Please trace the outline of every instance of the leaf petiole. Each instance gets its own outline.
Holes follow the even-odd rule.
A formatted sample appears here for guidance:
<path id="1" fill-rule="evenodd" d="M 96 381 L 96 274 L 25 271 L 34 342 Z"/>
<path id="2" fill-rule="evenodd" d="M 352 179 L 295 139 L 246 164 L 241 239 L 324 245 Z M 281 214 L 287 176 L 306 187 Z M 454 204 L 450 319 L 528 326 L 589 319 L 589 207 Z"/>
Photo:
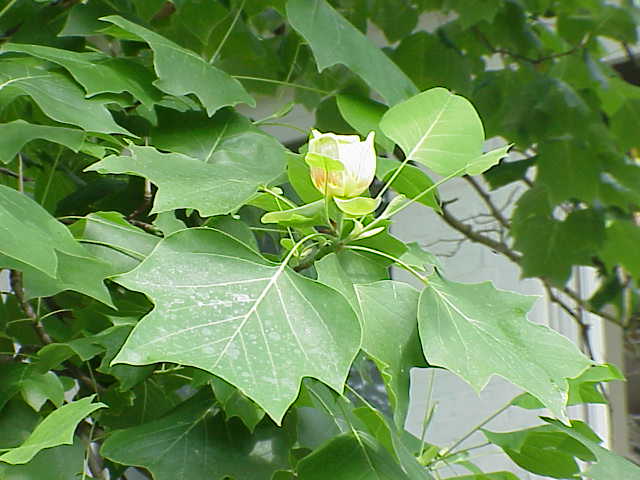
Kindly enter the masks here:
<path id="1" fill-rule="evenodd" d="M 429 281 L 428 278 L 422 275 L 416 270 L 412 267 L 398 258 L 394 256 L 378 250 L 362 246 L 356 245 L 347 245 L 342 248 L 353 250 L 363 251 L 379 255 L 391 260 L 396 263 L 401 267 L 406 270 L 417 278 L 426 285 L 429 285 Z"/>

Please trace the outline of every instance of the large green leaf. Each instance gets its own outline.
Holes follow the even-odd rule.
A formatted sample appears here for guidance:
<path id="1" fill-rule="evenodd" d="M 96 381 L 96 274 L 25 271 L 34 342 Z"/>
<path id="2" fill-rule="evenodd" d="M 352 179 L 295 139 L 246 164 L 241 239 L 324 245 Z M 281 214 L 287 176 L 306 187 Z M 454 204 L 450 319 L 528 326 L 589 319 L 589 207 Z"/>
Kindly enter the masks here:
<path id="1" fill-rule="evenodd" d="M 228 109 L 219 112 L 211 118 L 199 112 L 189 112 L 179 113 L 175 110 L 161 109 L 158 114 L 159 126 L 151 131 L 151 138 L 153 145 L 160 149 L 183 154 L 210 164 L 226 164 L 230 162 L 243 162 L 254 168 L 263 165 L 273 170 L 273 178 L 282 172 L 285 156 L 285 148 L 277 139 L 256 127 L 245 117 Z"/>
<path id="2" fill-rule="evenodd" d="M 618 220 L 613 222 L 606 228 L 606 240 L 601 255 L 608 267 L 612 268 L 617 265 L 621 265 L 637 279 L 640 279 L 640 257 L 637 253 L 637 249 L 640 242 L 640 227 L 629 221 Z"/>
<path id="3" fill-rule="evenodd" d="M 298 466 L 298 477 L 302 480 L 324 480 L 329 477 L 338 480 L 350 480 L 356 478 L 363 480 L 405 480 L 409 478 L 401 469 L 384 448 L 362 432 L 352 433 L 347 432 L 334 437 L 330 442 L 303 459 Z"/>
<path id="4" fill-rule="evenodd" d="M 40 423 L 22 445 L 7 452 L 0 456 L 0 461 L 12 464 L 23 464 L 28 462 L 41 450 L 65 444 L 69 445 L 73 444 L 73 434 L 79 422 L 96 410 L 107 406 L 101 403 L 92 403 L 93 397 L 87 397 L 68 404 L 55 410 Z"/>
<path id="5" fill-rule="evenodd" d="M 9 268 L 22 271 L 24 275 L 24 286 L 27 299 L 39 297 L 49 297 L 66 290 L 70 290 L 82 293 L 98 300 L 109 306 L 114 306 L 111 299 L 110 294 L 104 283 L 105 279 L 115 273 L 111 265 L 91 256 L 89 252 L 85 251 L 80 255 L 70 255 L 64 252 L 56 252 L 57 264 L 56 278 L 54 278 L 27 264 L 8 257 L 0 255 L 0 265 Z"/>
<path id="6" fill-rule="evenodd" d="M 247 428 L 253 433 L 257 424 L 264 418 L 265 412 L 245 396 L 237 389 L 222 379 L 217 377 L 211 376 L 210 383 L 216 399 L 222 407 L 225 413 L 225 417 L 229 419 L 236 417 L 240 418 Z"/>
<path id="7" fill-rule="evenodd" d="M 301 446 L 314 448 L 314 452 L 307 456 L 298 463 L 297 471 L 300 478 L 306 480 L 324 479 L 329 477 L 339 480 L 350 480 L 354 478 L 377 480 L 415 480 L 430 479 L 429 475 L 422 469 L 415 471 L 410 463 L 417 464 L 415 458 L 398 457 L 398 452 L 403 446 L 395 441 L 397 436 L 381 418 L 380 413 L 366 407 L 354 410 L 353 406 L 345 397 L 337 397 L 325 387 L 316 382 L 306 381 L 298 404 L 298 432 Z"/>
<path id="8" fill-rule="evenodd" d="M 125 465 L 141 466 L 149 470 L 156 480 L 174 480 L 180 478 L 221 480 L 229 477 L 246 480 L 262 480 L 270 478 L 276 470 L 288 468 L 288 455 L 291 442 L 285 428 L 278 428 L 266 422 L 257 427 L 253 436 L 238 422 L 225 423 L 223 414 L 215 415 L 215 403 L 210 393 L 205 390 L 162 418 L 142 425 L 115 432 L 108 437 L 101 449 L 101 454 L 112 461 Z"/>
<path id="9" fill-rule="evenodd" d="M 96 52 L 76 52 L 39 45 L 15 44 L 8 43 L 2 47 L 2 51 L 25 53 L 60 65 L 69 71 L 76 81 L 82 85 L 86 92 L 87 97 L 109 92 L 114 93 L 128 92 L 145 105 L 150 106 L 162 99 L 161 92 L 151 85 L 155 78 L 153 73 L 134 61 L 123 58 L 115 58 Z"/>
<path id="10" fill-rule="evenodd" d="M 314 54 L 319 71 L 337 64 L 343 64 L 359 75 L 390 104 L 401 102 L 418 91 L 411 81 L 387 56 L 324 0 L 289 0 L 287 4 L 287 16 L 291 25 L 310 45 Z"/>
<path id="11" fill-rule="evenodd" d="M 268 184 L 280 175 L 284 168 L 284 159 L 280 157 L 246 157 L 235 152 L 223 151 L 218 156 L 214 155 L 212 164 L 177 153 L 162 153 L 152 147 L 144 147 L 130 146 L 131 156 L 110 156 L 90 166 L 87 170 L 103 173 L 126 173 L 146 177 L 159 187 L 151 213 L 157 213 L 183 208 L 195 208 L 204 216 L 225 214 L 233 212 L 243 205 L 256 193 L 259 186 Z"/>
<path id="12" fill-rule="evenodd" d="M 67 480 L 79 478 L 83 471 L 86 450 L 81 440 L 77 437 L 71 445 L 63 445 L 41 451 L 25 464 L 13 465 L 0 463 L 0 477 L 3 480 Z"/>
<path id="13" fill-rule="evenodd" d="M 544 187 L 536 187 L 529 190 L 518 200 L 512 221 L 512 234 L 515 240 L 514 248 L 524 254 L 520 262 L 523 277 L 545 277 L 558 286 L 564 285 L 570 277 L 574 265 L 590 265 L 593 257 L 603 244 L 605 235 L 603 215 L 595 209 L 584 209 L 571 212 L 564 221 L 560 221 L 553 217 L 553 211 L 547 191 Z"/>
<path id="14" fill-rule="evenodd" d="M 558 430 L 572 437 L 586 447 L 596 457 L 596 461 L 591 463 L 582 473 L 582 477 L 594 480 L 627 479 L 633 479 L 640 478 L 640 467 L 629 460 L 606 449 L 599 445 L 602 441 L 591 430 L 585 423 L 575 420 L 571 421 L 571 427 L 566 426 L 555 420 L 542 417 Z"/>
<path id="15" fill-rule="evenodd" d="M 600 181 L 601 169 L 592 146 L 587 143 L 573 139 L 562 141 L 551 141 L 540 144 L 538 149 L 539 153 L 536 163 L 538 170 L 536 180 L 547 187 L 551 201 L 555 204 L 574 199 L 590 202 L 597 196 Z"/>
<path id="16" fill-rule="evenodd" d="M 140 261 L 150 253 L 158 242 L 160 238 L 133 226 L 124 219 L 123 215 L 117 212 L 97 212 L 90 214 L 74 223 L 70 228 L 76 239 L 83 243 L 84 247 L 95 257 L 110 265 L 111 274 L 125 273 L 138 265 Z"/>
<path id="17" fill-rule="evenodd" d="M 22 120 L 17 120 L 4 124 L 0 124 L 0 162 L 7 163 L 11 162 L 22 148 L 28 143 L 36 139 L 43 139 L 63 145 L 76 152 L 80 149 L 84 141 L 85 133 L 79 130 L 68 128 L 40 125 L 28 123 Z"/>
<path id="18" fill-rule="evenodd" d="M 399 428 L 403 427 L 409 404 L 410 368 L 415 367 L 426 367 L 418 336 L 417 310 L 418 306 L 419 292 L 407 284 L 393 281 L 383 281 L 365 285 L 356 285 L 355 290 L 359 306 L 362 313 L 363 336 L 362 349 L 371 356 L 379 367 L 386 385 L 393 408 L 395 421 Z M 392 330 L 394 335 L 388 335 Z"/>
<path id="19" fill-rule="evenodd" d="M 39 411 L 46 402 L 51 401 L 57 407 L 61 407 L 64 400 L 64 388 L 58 376 L 52 372 L 47 372 L 41 375 L 33 375 L 25 379 L 22 383 L 22 396 L 26 403 L 30 405 L 34 410 Z"/>
<path id="20" fill-rule="evenodd" d="M 393 59 L 413 81 L 420 90 L 443 86 L 462 94 L 468 93 L 471 83 L 471 74 L 470 61 L 453 46 L 448 44 L 441 36 L 427 33 L 426 31 L 419 31 L 402 39 L 391 55 Z M 437 62 L 432 60 L 437 58 Z"/>
<path id="21" fill-rule="evenodd" d="M 15 395 L 21 391 L 26 381 L 33 377 L 37 380 L 42 374 L 37 371 L 31 364 L 21 363 L 0 364 L 0 410 L 2 410 L 7 402 Z M 4 440 L 0 445 L 4 446 Z"/>
<path id="22" fill-rule="evenodd" d="M 549 425 L 544 425 L 512 432 L 494 432 L 482 429 L 483 433 L 491 443 L 500 447 L 516 464 L 532 473 L 548 477 L 563 479 L 574 478 L 580 472 L 576 458 L 585 461 L 590 461 L 596 459 L 587 448 L 570 436 Z"/>
<path id="23" fill-rule="evenodd" d="M 199 98 L 209 115 L 213 115 L 217 110 L 225 106 L 233 106 L 240 103 L 245 103 L 255 107 L 255 101 L 249 96 L 240 83 L 224 72 L 207 63 L 204 59 L 192 52 L 183 48 L 164 37 L 152 31 L 118 16 L 112 15 L 101 19 L 112 23 L 148 43 L 154 53 L 154 67 L 159 78 L 154 84 L 160 89 L 167 93 L 180 96 L 193 93 Z"/>
<path id="24" fill-rule="evenodd" d="M 571 341 L 546 326 L 531 323 L 525 317 L 536 298 L 495 289 L 490 282 L 475 284 L 464 284 L 447 281 L 435 275 L 431 275 L 429 285 L 422 291 L 418 311 L 419 330 L 425 356 L 430 364 L 445 367 L 460 376 L 479 392 L 493 375 L 499 375 L 535 396 L 559 418 L 566 420 L 566 406 L 568 395 L 567 379 L 580 375 L 591 363 Z"/>
<path id="25" fill-rule="evenodd" d="M 360 328 L 355 314 L 344 297 L 334 290 L 293 272 L 284 265 L 276 266 L 268 265 L 257 254 L 227 235 L 213 230 L 202 229 L 177 232 L 163 240 L 138 268 L 114 279 L 127 288 L 144 292 L 156 303 L 155 309 L 137 325 L 114 362 L 138 365 L 165 361 L 198 367 L 223 378 L 251 398 L 279 423 L 287 409 L 297 396 L 301 379 L 306 376 L 318 378 L 336 390 L 341 391 L 351 363 L 360 346 Z"/>
<path id="26" fill-rule="evenodd" d="M 68 230 L 56 220 L 45 210 L 27 196 L 4 185 L 0 185 L 0 253 L 19 261 L 39 270 L 52 277 L 56 276 L 58 264 L 56 251 L 71 255 L 85 256 L 86 252 L 73 238 Z"/>
<path id="27" fill-rule="evenodd" d="M 71 79 L 61 73 L 47 70 L 41 65 L 29 59 L 1 59 L 0 64 L 0 84 L 3 95 L 29 95 L 48 117 L 56 121 L 78 126 L 86 131 L 105 133 L 114 133 L 131 135 L 128 131 L 116 124 L 105 105 L 112 100 L 105 98 L 86 99 L 84 91 Z"/>
<path id="28" fill-rule="evenodd" d="M 384 133 L 402 148 L 408 160 L 420 162 L 440 175 L 449 175 L 462 169 L 481 155 L 484 141 L 484 133 L 482 123 L 476 111 L 469 101 L 462 97 L 454 94 L 444 88 L 438 87 L 423 92 L 389 109 L 382 118 L 380 126 Z"/>
<path id="29" fill-rule="evenodd" d="M 601 388 L 602 382 L 609 382 L 615 380 L 624 380 L 624 376 L 615 366 L 608 364 L 594 365 L 577 377 L 568 379 L 569 387 L 568 399 L 567 406 L 585 403 L 595 403 L 604 404 L 608 403 L 606 398 L 601 392 Z M 512 400 L 512 405 L 527 409 L 539 409 L 544 408 L 544 405 L 534 397 L 527 393 L 523 393 Z"/>
<path id="30" fill-rule="evenodd" d="M 388 152 L 392 152 L 395 145 L 383 133 L 379 126 L 380 120 L 388 108 L 384 105 L 372 100 L 351 95 L 342 94 L 336 97 L 337 105 L 340 113 L 344 118 L 361 136 L 366 137 L 370 131 L 375 131 L 375 143 L 382 146 Z"/>

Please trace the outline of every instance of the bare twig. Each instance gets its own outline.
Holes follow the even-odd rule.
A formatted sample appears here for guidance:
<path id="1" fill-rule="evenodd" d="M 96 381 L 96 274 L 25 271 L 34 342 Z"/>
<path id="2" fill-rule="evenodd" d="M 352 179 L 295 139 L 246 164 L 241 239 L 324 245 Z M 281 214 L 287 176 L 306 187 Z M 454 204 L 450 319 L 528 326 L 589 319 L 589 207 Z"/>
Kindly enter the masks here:
<path id="1" fill-rule="evenodd" d="M 442 207 L 442 218 L 448 225 L 465 235 L 470 241 L 482 244 L 497 252 L 502 254 L 514 262 L 519 263 L 521 256 L 509 248 L 509 246 L 504 243 L 495 240 L 487 236 L 473 230 L 472 227 L 464 223 L 459 220 L 449 212 L 446 206 L 446 202 L 443 202 Z"/>
<path id="2" fill-rule="evenodd" d="M 31 304 L 26 299 L 24 295 L 23 281 L 22 272 L 15 270 L 11 270 L 10 275 L 10 284 L 20 307 L 27 316 L 32 320 L 32 324 L 37 335 L 41 342 L 46 345 L 54 342 L 53 341 L 44 328 Z"/>
<path id="3" fill-rule="evenodd" d="M 150 181 L 146 178 L 144 181 L 144 186 L 143 201 L 132 213 L 127 216 L 127 220 L 131 221 L 133 219 L 145 211 L 150 207 L 153 198 L 153 194 Z"/>
<path id="4" fill-rule="evenodd" d="M 590 325 L 585 323 L 582 319 L 580 308 L 576 311 L 567 305 L 561 297 L 557 295 L 553 288 L 547 280 L 541 279 L 547 293 L 549 299 L 554 303 L 558 305 L 575 320 L 579 328 L 581 337 L 584 345 L 590 358 L 594 359 L 594 353 L 591 344 L 589 335 Z"/>
<path id="5" fill-rule="evenodd" d="M 86 457 L 87 465 L 91 474 L 92 478 L 103 480 L 105 480 L 104 471 L 104 464 L 103 459 L 98 452 L 98 445 L 93 438 L 95 424 L 90 424 L 86 421 L 82 421 L 78 427 L 78 432 L 80 436 L 86 444 Z"/>
<path id="6" fill-rule="evenodd" d="M 619 324 L 619 320 L 614 316 L 606 312 L 601 311 L 594 308 L 576 292 L 570 288 L 566 286 L 561 289 L 553 287 L 548 278 L 540 277 L 539 279 L 543 284 L 548 294 L 549 301 L 559 305 L 563 310 L 575 320 L 580 329 L 582 337 L 589 354 L 593 359 L 593 352 L 588 337 L 589 325 L 584 323 L 582 316 L 582 312 L 588 312 L 606 320 Z M 510 248 L 506 243 L 495 240 L 478 230 L 474 230 L 471 226 L 463 222 L 457 218 L 447 209 L 447 205 L 453 202 L 443 202 L 442 209 L 442 218 L 448 225 L 464 235 L 470 241 L 484 245 L 488 247 L 495 252 L 502 254 L 519 266 L 522 256 Z M 573 301 L 576 307 L 574 310 L 556 291 L 561 292 Z"/>
<path id="7" fill-rule="evenodd" d="M 467 181 L 482 199 L 489 209 L 492 215 L 503 227 L 508 229 L 510 226 L 509 222 L 502 213 L 496 206 L 491 199 L 489 195 L 474 178 L 466 174 L 463 178 Z"/>
<path id="8" fill-rule="evenodd" d="M 554 59 L 570 55 L 576 52 L 585 46 L 590 39 L 590 35 L 588 35 L 578 44 L 564 51 L 534 58 L 530 57 L 505 49 L 495 47 L 483 33 L 476 27 L 472 28 L 478 39 L 493 53 L 508 56 L 535 65 Z"/>

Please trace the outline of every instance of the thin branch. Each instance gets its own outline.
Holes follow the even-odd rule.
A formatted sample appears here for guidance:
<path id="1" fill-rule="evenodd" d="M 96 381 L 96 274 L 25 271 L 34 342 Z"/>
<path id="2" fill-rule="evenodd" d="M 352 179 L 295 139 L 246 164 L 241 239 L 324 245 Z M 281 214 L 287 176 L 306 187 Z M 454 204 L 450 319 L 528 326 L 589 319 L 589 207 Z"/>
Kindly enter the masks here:
<path id="1" fill-rule="evenodd" d="M 144 181 L 144 186 L 143 201 L 132 213 L 127 216 L 127 220 L 131 220 L 138 216 L 150 207 L 153 197 L 153 195 L 150 181 L 146 178 Z"/>
<path id="2" fill-rule="evenodd" d="M 90 424 L 84 420 L 78 427 L 78 432 L 80 436 L 86 444 L 86 462 L 92 477 L 96 479 L 105 480 L 104 471 L 104 463 L 103 458 L 99 455 L 96 442 L 94 441 L 93 436 L 95 424 Z"/>
<path id="3" fill-rule="evenodd" d="M 502 213 L 493 202 L 490 196 L 474 178 L 468 175 L 462 176 L 472 187 L 482 199 L 489 209 L 492 215 L 503 227 L 508 229 L 510 226 L 509 222 Z"/>
<path id="4" fill-rule="evenodd" d="M 209 61 L 210 64 L 214 64 L 223 47 L 228 39 L 232 31 L 235 27 L 244 8 L 246 0 L 242 0 L 242 1 L 229 27 L 226 31 L 224 35 L 212 56 Z"/>
<path id="5" fill-rule="evenodd" d="M 546 279 L 541 279 L 547 293 L 549 299 L 554 303 L 558 305 L 575 320 L 580 330 L 580 334 L 588 355 L 591 359 L 595 359 L 589 335 L 590 325 L 583 322 L 580 314 L 580 310 L 576 311 L 567 305 L 562 298 L 559 297 L 555 292 L 553 288 Z"/>
<path id="6" fill-rule="evenodd" d="M 577 306 L 584 310 L 619 325 L 619 320 L 615 316 L 605 312 L 597 310 L 591 306 L 588 302 L 581 298 L 576 292 L 565 286 L 561 291 L 568 296 L 575 302 Z"/>
<path id="7" fill-rule="evenodd" d="M 512 250 L 507 245 L 475 231 L 468 225 L 463 223 L 449 212 L 446 206 L 446 202 L 443 202 L 442 207 L 442 218 L 448 225 L 465 235 L 470 241 L 482 244 L 497 252 L 502 254 L 514 262 L 519 263 L 521 256 Z"/>
<path id="8" fill-rule="evenodd" d="M 478 38 L 486 47 L 489 50 L 493 53 L 507 56 L 536 65 L 550 60 L 570 55 L 584 47 L 590 39 L 590 35 L 587 35 L 581 42 L 565 51 L 551 54 L 534 58 L 530 57 L 505 49 L 495 47 L 490 41 L 477 27 L 473 27 L 474 32 Z"/>
<path id="9" fill-rule="evenodd" d="M 46 331 L 33 307 L 26 299 L 24 293 L 22 272 L 15 270 L 10 270 L 10 284 L 20 307 L 22 310 L 32 322 L 33 327 L 38 337 L 44 345 L 53 343 L 53 341 Z"/>
<path id="10" fill-rule="evenodd" d="M 548 296 L 550 301 L 557 304 L 575 320 L 579 326 L 586 347 L 593 359 L 591 346 L 588 337 L 589 326 L 582 321 L 581 311 L 585 311 L 617 324 L 619 324 L 618 319 L 609 313 L 597 310 L 586 301 L 580 297 L 578 293 L 566 286 L 561 289 L 561 292 L 566 295 L 575 303 L 577 310 L 572 308 L 560 297 L 555 293 L 554 289 L 549 280 L 543 277 L 539 277 L 549 295 Z M 511 249 L 507 244 L 495 240 L 475 230 L 469 225 L 464 223 L 451 214 L 446 206 L 452 202 L 443 202 L 442 207 L 442 218 L 448 225 L 464 235 L 470 241 L 484 245 L 508 258 L 517 265 L 520 265 L 521 255 Z"/>

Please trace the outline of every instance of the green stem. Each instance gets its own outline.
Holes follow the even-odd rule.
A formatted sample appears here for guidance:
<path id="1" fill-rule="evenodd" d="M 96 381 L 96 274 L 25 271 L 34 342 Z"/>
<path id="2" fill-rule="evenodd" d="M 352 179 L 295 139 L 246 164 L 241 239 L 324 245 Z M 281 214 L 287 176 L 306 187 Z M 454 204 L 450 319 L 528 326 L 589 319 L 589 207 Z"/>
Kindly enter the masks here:
<path id="1" fill-rule="evenodd" d="M 221 41 L 216 50 L 212 56 L 209 61 L 210 64 L 213 64 L 227 40 L 231 32 L 234 28 L 244 7 L 246 0 L 242 0 L 242 1 L 230 25 Z"/>
<path id="2" fill-rule="evenodd" d="M 375 198 L 380 199 L 389 188 L 409 161 L 409 157 L 408 156 L 394 172 L 387 182 L 383 186 L 383 187 Z"/>
<path id="3" fill-rule="evenodd" d="M 0 12 L 0 18 L 10 9 L 11 9 L 16 2 L 18 0 L 10 0 Z"/>
<path id="4" fill-rule="evenodd" d="M 62 152 L 62 146 L 59 147 L 58 154 L 54 161 L 54 163 L 49 176 L 48 177 L 44 192 L 40 201 L 40 203 L 43 207 L 45 205 L 46 199 L 49 193 L 52 180 L 57 168 Z"/>
<path id="5" fill-rule="evenodd" d="M 395 215 L 423 197 L 444 183 L 462 173 L 467 168 L 465 167 L 459 169 L 447 176 L 436 182 L 416 196 L 411 198 L 407 200 L 407 202 L 398 207 L 392 214 Z M 378 217 L 378 218 L 366 226 L 360 234 L 361 234 L 374 228 L 379 225 L 381 221 L 386 220 L 386 218 Z"/>
<path id="6" fill-rule="evenodd" d="M 429 280 L 412 267 L 398 258 L 394 256 L 381 251 L 370 248 L 357 245 L 347 245 L 343 248 L 347 249 L 363 251 L 379 255 L 389 259 L 396 263 L 403 268 L 412 274 L 427 286 L 429 284 Z"/>
<path id="7" fill-rule="evenodd" d="M 131 250 L 121 247 L 116 246 L 108 243 L 94 240 L 86 239 L 78 239 L 79 243 L 84 243 L 93 244 L 106 247 L 118 252 L 119 253 L 126 255 L 138 261 L 144 260 L 145 256 Z"/>
<path id="8" fill-rule="evenodd" d="M 492 443 L 487 441 L 481 444 L 470 447 L 453 452 L 446 453 L 446 454 L 436 459 L 438 461 L 443 461 L 447 459 L 448 458 L 466 453 L 470 451 L 475 450 L 486 447 L 490 445 L 492 445 Z"/>
<path id="9" fill-rule="evenodd" d="M 512 405 L 511 402 L 509 402 L 506 404 L 477 425 L 466 434 L 457 441 L 449 448 L 445 450 L 444 456 L 446 456 L 454 450 L 472 435 L 479 430 L 488 423 L 505 411 Z"/>
<path id="10" fill-rule="evenodd" d="M 284 259 L 281 265 L 281 270 L 283 270 L 296 252 L 299 247 L 307 241 L 318 236 L 325 236 L 321 233 L 314 233 L 308 235 L 304 237 L 295 244 Z"/>
<path id="11" fill-rule="evenodd" d="M 426 443 L 426 434 L 428 426 L 430 422 L 431 416 L 430 412 L 431 408 L 430 406 L 432 398 L 433 388 L 435 377 L 435 369 L 431 369 L 431 376 L 428 390 L 426 403 L 425 408 L 425 413 L 423 419 L 422 429 L 421 436 L 421 441 L 420 458 L 424 454 Z"/>
<path id="12" fill-rule="evenodd" d="M 279 194 L 271 189 L 267 187 L 262 187 L 261 189 L 262 191 L 271 195 L 278 200 L 279 200 L 283 202 L 290 208 L 295 208 L 298 206 L 297 205 L 285 197 Z"/>
<path id="13" fill-rule="evenodd" d="M 261 122 L 254 122 L 254 124 L 262 126 L 273 126 L 289 128 L 297 131 L 305 135 L 306 136 L 307 135 L 307 131 L 296 126 L 291 124 L 279 122 L 265 122 L 259 121 Z"/>
<path id="14" fill-rule="evenodd" d="M 233 75 L 233 78 L 240 80 L 244 80 L 257 81 L 265 83 L 269 83 L 292 87 L 305 90 L 311 91 L 325 95 L 330 95 L 332 92 L 308 86 L 290 82 L 278 80 L 259 77 L 248 76 L 240 75 Z"/>
<path id="15" fill-rule="evenodd" d="M 18 155 L 18 188 L 19 192 L 24 193 L 24 185 L 23 166 L 23 162 L 22 155 L 20 152 Z"/>

